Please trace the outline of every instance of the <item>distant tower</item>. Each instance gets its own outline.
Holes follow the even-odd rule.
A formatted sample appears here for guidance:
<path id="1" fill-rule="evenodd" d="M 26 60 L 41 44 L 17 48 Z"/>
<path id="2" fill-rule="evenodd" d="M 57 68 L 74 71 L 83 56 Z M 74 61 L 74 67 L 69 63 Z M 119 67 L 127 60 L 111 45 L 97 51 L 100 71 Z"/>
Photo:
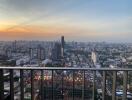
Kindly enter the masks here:
<path id="1" fill-rule="evenodd" d="M 45 52 L 44 48 L 39 45 L 37 49 L 37 55 L 39 61 L 40 59 L 40 61 L 45 59 Z"/>
<path id="2" fill-rule="evenodd" d="M 64 56 L 64 44 L 65 46 L 64 36 L 62 36 L 61 39 L 61 53 L 62 59 Z"/>
<path id="3" fill-rule="evenodd" d="M 53 49 L 52 50 L 52 59 L 55 60 L 60 60 L 62 55 L 60 54 L 62 53 L 61 50 L 61 44 L 56 42 Z"/>
<path id="4" fill-rule="evenodd" d="M 7 57 L 11 57 L 12 53 L 10 48 L 7 48 L 3 51 L 5 51 Z"/>
<path id="5" fill-rule="evenodd" d="M 91 58 L 94 64 L 94 66 L 97 62 L 97 56 L 95 52 L 93 51 L 92 50 Z"/>
<path id="6" fill-rule="evenodd" d="M 45 55 L 45 49 L 43 48 L 41 48 L 41 60 L 44 60 L 45 58 L 46 53 Z"/>
<path id="7" fill-rule="evenodd" d="M 33 55 L 34 57 L 33 52 L 33 48 L 29 48 L 30 59 L 33 59 Z"/>
<path id="8" fill-rule="evenodd" d="M 13 51 L 16 52 L 17 45 L 17 41 L 16 40 L 12 43 Z"/>

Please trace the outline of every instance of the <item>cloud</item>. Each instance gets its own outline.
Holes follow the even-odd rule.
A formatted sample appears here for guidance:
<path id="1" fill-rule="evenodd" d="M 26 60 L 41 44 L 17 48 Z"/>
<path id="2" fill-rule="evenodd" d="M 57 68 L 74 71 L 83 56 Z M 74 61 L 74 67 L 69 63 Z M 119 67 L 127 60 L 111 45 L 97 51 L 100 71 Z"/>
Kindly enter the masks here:
<path id="1" fill-rule="evenodd" d="M 65 0 L 0 0 L 0 31 L 1 31 L 0 35 L 6 38 L 12 37 L 17 38 L 23 38 L 27 37 L 28 39 L 31 38 L 31 39 L 36 37 L 38 39 L 44 37 L 48 37 L 47 32 L 49 35 L 49 37 L 54 36 L 64 35 L 70 38 L 71 37 L 76 37 L 76 39 L 80 40 L 84 40 L 84 38 L 89 39 L 96 40 L 106 40 L 110 38 L 113 39 L 119 38 L 125 40 L 122 36 L 126 37 L 127 39 L 131 35 L 132 29 L 132 22 L 130 18 L 132 15 L 130 8 L 131 1 L 127 0 L 126 1 L 122 0 L 116 0 L 118 1 L 113 0 L 109 1 L 104 0 L 100 1 L 96 0 Z"/>

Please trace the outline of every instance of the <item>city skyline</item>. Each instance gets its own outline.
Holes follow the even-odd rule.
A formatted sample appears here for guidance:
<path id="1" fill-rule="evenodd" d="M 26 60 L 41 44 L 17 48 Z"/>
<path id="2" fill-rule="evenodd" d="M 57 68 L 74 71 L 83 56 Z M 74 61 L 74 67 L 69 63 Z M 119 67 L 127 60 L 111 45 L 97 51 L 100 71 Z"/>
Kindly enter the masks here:
<path id="1" fill-rule="evenodd" d="M 132 28 L 131 30 L 132 24 L 132 5 L 132 1 L 130 0 L 110 0 L 112 1 L 104 0 L 99 1 L 97 0 L 66 0 L 68 1 L 60 0 L 55 0 L 57 1 L 51 0 L 1 0 L 0 3 L 0 37 L 1 35 L 0 40 L 54 40 L 59 38 L 57 37 L 64 35 L 68 41 L 96 41 L 117 42 L 132 42 L 131 38 L 132 34 Z"/>

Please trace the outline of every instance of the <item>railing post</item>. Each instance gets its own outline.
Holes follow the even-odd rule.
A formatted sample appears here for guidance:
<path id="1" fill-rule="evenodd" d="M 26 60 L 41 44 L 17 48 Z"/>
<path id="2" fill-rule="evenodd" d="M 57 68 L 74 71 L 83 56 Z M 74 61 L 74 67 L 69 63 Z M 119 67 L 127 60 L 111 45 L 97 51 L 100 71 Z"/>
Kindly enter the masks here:
<path id="1" fill-rule="evenodd" d="M 84 73 L 84 100 L 85 100 L 85 80 L 86 82 L 85 75 L 85 70 Z"/>
<path id="2" fill-rule="evenodd" d="M 82 74 L 83 74 L 82 79 L 82 100 L 86 99 L 85 98 L 85 69 Z"/>
<path id="3" fill-rule="evenodd" d="M 74 92 L 75 86 L 75 78 L 74 80 L 75 76 L 75 73 L 73 69 L 73 100 L 74 100 L 74 98 L 75 92 L 74 94 L 75 90 Z"/>
<path id="4" fill-rule="evenodd" d="M 116 100 L 116 84 L 117 72 L 115 71 L 113 71 L 113 78 L 112 91 L 112 100 Z"/>
<path id="5" fill-rule="evenodd" d="M 44 73 L 42 69 L 41 72 L 41 100 L 44 100 Z"/>
<path id="6" fill-rule="evenodd" d="M 23 74 L 23 70 L 20 70 L 20 83 L 21 95 L 21 100 L 24 100 L 24 85 Z"/>
<path id="7" fill-rule="evenodd" d="M 53 78 L 54 74 L 53 76 L 54 70 L 52 70 L 52 100 L 54 100 L 54 83 L 53 85 L 54 79 Z"/>
<path id="8" fill-rule="evenodd" d="M 34 96 L 35 98 L 34 93 L 34 70 L 31 70 L 31 100 L 34 100 Z"/>
<path id="9" fill-rule="evenodd" d="M 96 71 L 93 71 L 93 94 L 92 99 L 94 100 L 95 98 L 95 79 Z"/>
<path id="10" fill-rule="evenodd" d="M 103 71 L 103 81 L 102 88 L 103 86 L 102 91 L 102 100 L 105 100 L 105 96 L 106 88 L 106 73 L 107 72 Z"/>
<path id="11" fill-rule="evenodd" d="M 13 73 L 13 69 L 10 69 L 10 96 L 11 98 L 9 99 L 14 100 L 14 80 Z"/>
<path id="12" fill-rule="evenodd" d="M 4 82 L 3 69 L 0 69 L 0 100 L 4 100 Z"/>
<path id="13" fill-rule="evenodd" d="M 125 71 L 123 73 L 123 100 L 127 100 L 127 83 L 128 73 L 129 72 Z"/>
<path id="14" fill-rule="evenodd" d="M 62 100 L 63 100 L 64 97 L 63 93 L 64 95 L 64 71 L 62 74 Z"/>

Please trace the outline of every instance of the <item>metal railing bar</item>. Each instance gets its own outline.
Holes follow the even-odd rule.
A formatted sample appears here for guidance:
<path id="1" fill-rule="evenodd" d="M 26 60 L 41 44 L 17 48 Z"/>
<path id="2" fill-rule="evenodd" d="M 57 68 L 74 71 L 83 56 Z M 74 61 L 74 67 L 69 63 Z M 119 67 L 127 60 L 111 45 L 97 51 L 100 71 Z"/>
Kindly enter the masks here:
<path id="1" fill-rule="evenodd" d="M 34 100 L 34 70 L 31 70 L 31 100 Z"/>
<path id="2" fill-rule="evenodd" d="M 106 86 L 106 73 L 107 72 L 103 71 L 103 78 L 102 91 L 102 100 L 107 100 L 105 98 Z"/>
<path id="3" fill-rule="evenodd" d="M 14 100 L 14 82 L 13 71 L 14 70 L 10 69 L 10 99 L 13 100 Z"/>
<path id="4" fill-rule="evenodd" d="M 11 69 L 18 70 L 16 69 L 20 70 L 18 69 L 31 70 L 88 70 L 95 71 L 93 70 L 98 71 L 132 71 L 132 68 L 76 68 L 72 67 L 74 68 L 69 67 L 71 68 L 65 67 L 3 67 L 5 66 L 2 67 L 1 65 L 0 69 Z"/>
<path id="5" fill-rule="evenodd" d="M 24 78 L 23 74 L 23 70 L 20 70 L 20 86 L 21 96 L 21 100 L 24 100 L 24 79 L 22 78 Z"/>
<path id="6" fill-rule="evenodd" d="M 112 100 L 116 100 L 116 85 L 117 73 L 116 71 L 113 71 L 113 78 L 112 91 Z"/>
<path id="7" fill-rule="evenodd" d="M 95 81 L 96 71 L 93 71 L 93 94 L 92 99 L 94 100 L 95 98 Z"/>
<path id="8" fill-rule="evenodd" d="M 63 100 L 64 96 L 63 93 L 64 95 L 64 73 L 62 73 L 62 100 Z"/>
<path id="9" fill-rule="evenodd" d="M 85 74 L 85 70 L 84 73 L 84 100 L 85 100 L 85 88 L 86 84 L 85 83 L 86 79 Z"/>
<path id="10" fill-rule="evenodd" d="M 45 71 L 41 70 L 41 100 L 44 100 L 44 72 Z"/>
<path id="11" fill-rule="evenodd" d="M 52 70 L 52 100 L 54 100 L 54 83 L 53 85 L 54 80 L 53 75 L 54 77 L 53 73 L 54 75 L 54 70 Z"/>
<path id="12" fill-rule="evenodd" d="M 75 90 L 74 91 L 75 87 L 75 78 L 74 80 L 75 76 L 75 71 L 73 71 L 73 100 L 74 100 Z"/>
<path id="13" fill-rule="evenodd" d="M 83 71 L 82 76 L 83 74 L 82 79 L 82 100 L 86 99 L 85 98 L 85 71 Z"/>
<path id="14" fill-rule="evenodd" d="M 0 73 L 0 100 L 4 100 L 4 81 L 3 70 L 1 68 Z"/>
<path id="15" fill-rule="evenodd" d="M 122 97 L 123 100 L 127 100 L 127 83 L 128 73 L 129 72 L 125 71 L 123 73 L 123 99 Z"/>
<path id="16" fill-rule="evenodd" d="M 0 100 L 3 100 L 4 98 L 4 81 L 3 72 L 4 68 L 5 70 L 9 69 L 10 73 L 10 92 L 11 100 L 14 100 L 14 82 L 13 71 L 19 69 L 20 71 L 20 84 L 21 100 L 24 100 L 24 83 L 23 74 L 23 70 L 31 70 L 31 100 L 33 100 L 35 99 L 34 83 L 34 70 L 41 70 L 41 100 L 45 99 L 44 98 L 44 88 L 43 83 L 44 79 L 43 70 L 47 70 L 52 71 L 52 79 L 51 78 L 52 84 L 52 100 L 54 99 L 54 74 L 53 72 L 56 70 L 71 70 L 73 73 L 73 100 L 75 99 L 75 79 L 74 81 L 75 75 L 75 71 L 83 71 L 82 76 L 83 77 L 82 84 L 82 100 L 84 100 L 85 96 L 85 71 L 89 70 L 93 71 L 93 92 L 92 99 L 94 100 L 95 94 L 95 83 L 96 71 L 103 71 L 102 92 L 102 100 L 105 100 L 106 94 L 106 71 L 110 71 L 113 72 L 113 77 L 112 94 L 112 100 L 116 100 L 116 83 L 117 75 L 117 71 L 123 71 L 123 94 L 122 99 L 125 100 L 127 99 L 127 87 L 128 75 L 128 71 L 132 71 L 132 69 L 130 68 L 118 68 L 120 69 L 114 68 L 113 69 L 107 68 L 76 68 L 72 68 L 56 67 L 0 67 Z M 64 91 L 64 86 L 64 77 L 62 74 L 62 95 Z"/>

